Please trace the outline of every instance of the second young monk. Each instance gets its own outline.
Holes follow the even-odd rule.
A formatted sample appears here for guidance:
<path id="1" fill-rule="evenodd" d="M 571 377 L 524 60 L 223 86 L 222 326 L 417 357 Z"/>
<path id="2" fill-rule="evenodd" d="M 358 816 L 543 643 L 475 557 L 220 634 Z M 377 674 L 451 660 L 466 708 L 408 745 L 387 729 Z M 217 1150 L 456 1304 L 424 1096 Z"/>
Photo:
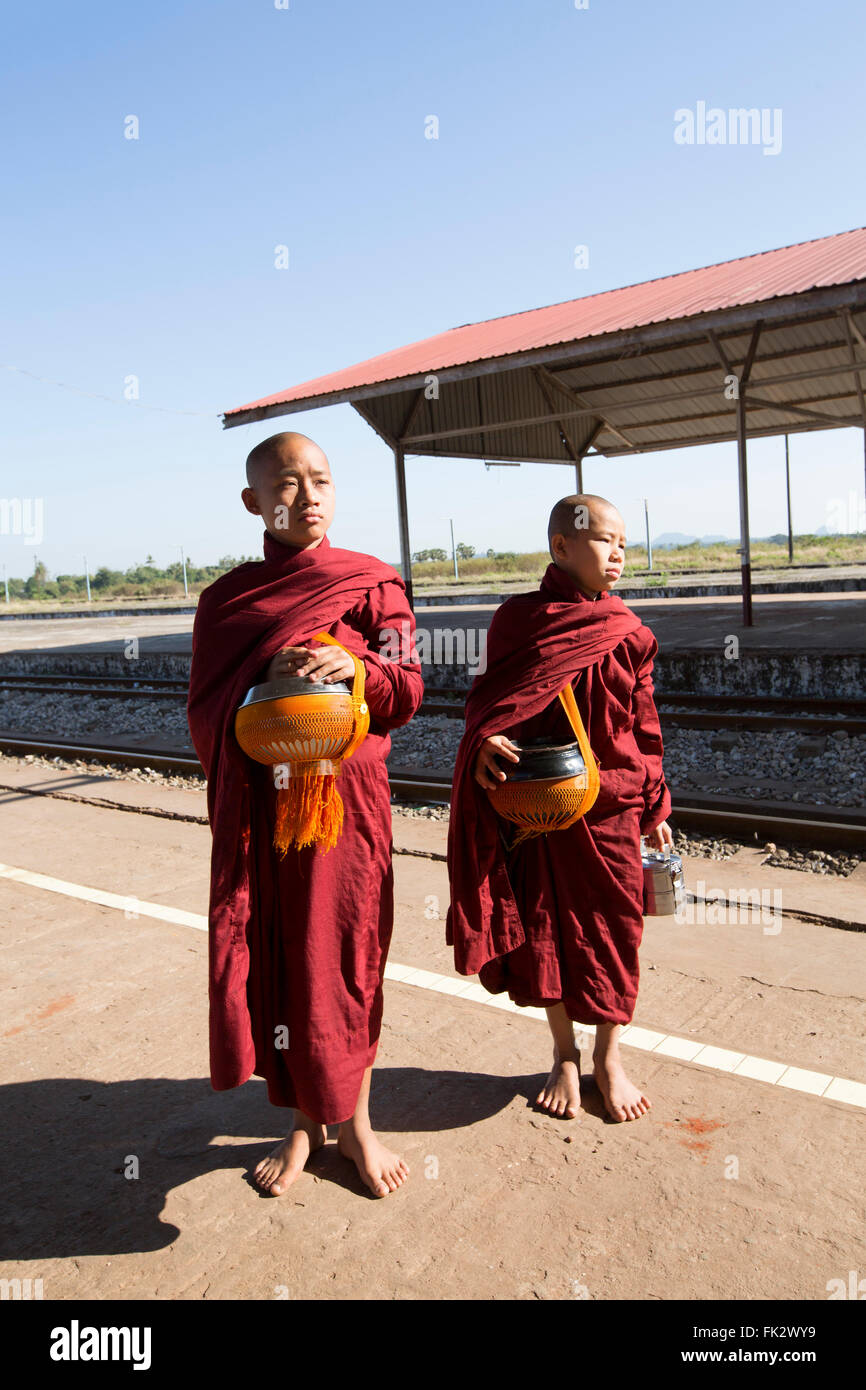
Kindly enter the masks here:
<path id="1" fill-rule="evenodd" d="M 257 1166 L 254 1179 L 265 1192 L 278 1196 L 298 1177 L 311 1153 L 325 1142 L 327 1124 L 339 1124 L 338 1146 L 377 1197 L 398 1189 L 409 1175 L 406 1163 L 378 1140 L 369 1123 L 368 1096 L 382 1018 L 384 969 L 394 920 L 390 794 L 385 758 L 390 748 L 389 729 L 408 722 L 422 701 L 423 681 L 413 642 L 414 620 L 400 576 L 372 555 L 331 547 L 327 533 L 335 512 L 335 486 L 325 453 L 306 436 L 289 431 L 264 440 L 249 453 L 243 503 L 265 526 L 262 560 L 239 565 L 202 592 L 195 617 L 188 716 L 193 742 L 207 774 L 208 810 L 213 836 L 210 907 L 210 1068 L 214 1090 L 238 1087 L 254 1073 L 265 1078 L 271 1103 L 294 1108 L 294 1129 Z M 371 721 L 368 735 L 342 765 L 336 781 L 345 810 L 342 832 L 333 848 L 292 844 L 282 858 L 273 846 L 277 797 L 273 768 L 249 760 L 234 738 L 234 716 L 249 687 L 290 675 L 326 683 L 353 680 L 354 664 L 348 652 L 363 660 Z M 392 651 L 396 632 L 408 635 L 399 661 L 379 654 L 383 642 Z M 331 634 L 346 650 L 314 641 L 318 633 Z"/>
<path id="2" fill-rule="evenodd" d="M 661 768 L 663 748 L 651 677 L 658 646 L 651 632 L 612 590 L 624 565 L 625 527 L 617 508 L 600 496 L 585 494 L 563 498 L 552 510 L 548 533 L 551 562 L 537 592 L 512 596 L 497 609 L 488 633 L 485 670 L 476 677 L 466 703 L 466 726 L 454 771 L 448 846 L 451 899 L 446 930 L 460 974 L 476 973 L 490 993 L 506 992 L 517 1005 L 545 1007 L 554 1043 L 552 1070 L 535 1103 L 553 1115 L 572 1119 L 580 1107 L 580 1057 L 572 1024 L 595 1025 L 594 1076 L 612 1120 L 635 1120 L 651 1107 L 646 1094 L 625 1074 L 617 1045 L 622 1026 L 631 1021 L 637 999 L 643 895 L 640 837 L 656 849 L 672 843 L 669 794 Z M 558 745 L 576 739 L 557 693 L 570 682 L 593 750 L 601 766 L 599 796 L 589 811 L 568 828 L 527 839 L 513 846 L 485 791 L 506 776 L 497 760 L 520 761 L 515 742 L 541 738 Z"/>

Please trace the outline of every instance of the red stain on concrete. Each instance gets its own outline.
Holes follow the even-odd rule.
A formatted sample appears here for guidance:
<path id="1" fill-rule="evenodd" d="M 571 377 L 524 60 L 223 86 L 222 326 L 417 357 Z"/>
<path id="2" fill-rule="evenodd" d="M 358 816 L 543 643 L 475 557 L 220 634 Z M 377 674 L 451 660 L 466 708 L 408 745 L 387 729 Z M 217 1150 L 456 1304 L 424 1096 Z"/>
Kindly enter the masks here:
<path id="1" fill-rule="evenodd" d="M 709 1140 L 700 1136 L 708 1135 L 721 1128 L 727 1127 L 727 1123 L 713 1119 L 709 1119 L 703 1116 L 698 1116 L 675 1121 L 665 1122 L 668 1127 L 679 1129 L 680 1133 L 679 1143 L 684 1147 L 697 1154 L 707 1163 L 710 1150 L 710 1144 Z"/>
<path id="2" fill-rule="evenodd" d="M 51 1001 L 41 1009 L 31 1023 L 37 1023 L 49 1018 L 71 1006 L 75 999 L 74 995 L 68 994 Z M 26 1030 L 32 1024 L 26 1023 L 4 1031 L 2 1036 L 8 1037 Z"/>
<path id="3" fill-rule="evenodd" d="M 37 1022 L 50 1017 L 68 1007 L 74 1002 L 75 996 L 70 994 L 62 996 L 51 1002 L 42 1009 L 37 1016 Z"/>

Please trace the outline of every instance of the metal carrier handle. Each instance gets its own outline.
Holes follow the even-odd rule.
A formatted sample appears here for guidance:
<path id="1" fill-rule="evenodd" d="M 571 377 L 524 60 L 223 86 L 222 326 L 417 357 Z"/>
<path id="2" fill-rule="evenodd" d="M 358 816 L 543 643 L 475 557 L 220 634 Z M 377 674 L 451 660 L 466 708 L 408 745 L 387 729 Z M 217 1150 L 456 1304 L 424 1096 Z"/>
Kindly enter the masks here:
<path id="1" fill-rule="evenodd" d="M 352 736 L 346 748 L 340 755 L 341 761 L 351 756 L 368 733 L 370 721 L 369 708 L 364 698 L 365 692 L 365 668 L 361 659 L 347 649 L 330 634 L 322 632 L 315 635 L 313 640 L 338 647 L 351 657 L 354 665 L 354 673 L 351 694 L 354 727 Z"/>

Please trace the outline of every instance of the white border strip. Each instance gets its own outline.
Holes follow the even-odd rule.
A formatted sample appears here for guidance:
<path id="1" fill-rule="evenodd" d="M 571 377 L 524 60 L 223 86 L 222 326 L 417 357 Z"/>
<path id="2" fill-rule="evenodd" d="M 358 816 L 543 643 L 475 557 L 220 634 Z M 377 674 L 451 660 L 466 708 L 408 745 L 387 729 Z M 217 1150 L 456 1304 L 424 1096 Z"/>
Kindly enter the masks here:
<path id="1" fill-rule="evenodd" d="M 142 901 L 132 896 L 116 894 L 93 888 L 81 886 L 28 870 L 0 864 L 0 877 L 71 897 L 124 911 L 129 917 L 142 916 L 208 931 L 208 921 L 206 917 L 179 909 Z"/>
<path id="2" fill-rule="evenodd" d="M 866 1084 L 800 1068 L 632 1025 L 625 1025 L 619 1039 L 627 1046 L 685 1062 L 852 1105 L 866 1110 Z M 28 870 L 0 864 L 0 878 L 122 911 L 130 919 L 145 917 L 208 932 L 208 917 L 167 906 L 72 883 Z M 544 1009 L 517 1006 L 505 994 L 491 995 L 478 983 L 465 977 L 445 976 L 426 970 L 388 962 L 384 971 L 387 980 L 453 996 L 546 1022 Z M 593 1035 L 596 1029 L 590 1025 L 577 1025 L 583 1033 Z"/>

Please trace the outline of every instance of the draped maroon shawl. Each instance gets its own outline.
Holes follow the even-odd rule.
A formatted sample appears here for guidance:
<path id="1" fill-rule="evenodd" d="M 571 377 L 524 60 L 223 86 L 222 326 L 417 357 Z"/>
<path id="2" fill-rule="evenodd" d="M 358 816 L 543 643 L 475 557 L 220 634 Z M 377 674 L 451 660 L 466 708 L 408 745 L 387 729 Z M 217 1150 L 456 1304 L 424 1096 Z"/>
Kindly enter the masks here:
<path id="1" fill-rule="evenodd" d="M 452 896 L 446 923 L 446 940 L 454 947 L 456 969 L 463 974 L 474 974 L 488 961 L 518 948 L 525 936 L 507 871 L 497 816 L 484 789 L 474 779 L 473 768 L 480 745 L 490 735 L 503 732 L 541 712 L 586 667 L 600 661 L 643 623 L 615 594 L 603 594 L 593 603 L 575 603 L 578 594 L 570 578 L 551 562 L 537 591 L 508 598 L 496 611 L 487 635 L 486 668 L 475 678 L 466 703 L 466 724 L 453 775 L 447 854 Z"/>
<path id="2" fill-rule="evenodd" d="M 249 958 L 245 933 L 250 915 L 250 764 L 234 738 L 234 714 L 249 688 L 263 679 L 271 658 L 285 645 L 305 645 L 320 631 L 329 629 L 369 591 L 384 583 L 402 582 L 394 569 L 371 555 L 331 547 L 326 535 L 312 551 L 283 545 L 264 532 L 264 560 L 239 565 L 201 592 L 194 623 L 190 685 L 187 711 L 192 740 L 207 777 L 208 816 L 213 834 L 209 918 L 209 962 L 211 1082 L 218 1091 L 242 1084 L 252 1072 L 255 1059 L 246 996 Z M 359 635 L 353 654 L 364 657 L 369 653 Z"/>

